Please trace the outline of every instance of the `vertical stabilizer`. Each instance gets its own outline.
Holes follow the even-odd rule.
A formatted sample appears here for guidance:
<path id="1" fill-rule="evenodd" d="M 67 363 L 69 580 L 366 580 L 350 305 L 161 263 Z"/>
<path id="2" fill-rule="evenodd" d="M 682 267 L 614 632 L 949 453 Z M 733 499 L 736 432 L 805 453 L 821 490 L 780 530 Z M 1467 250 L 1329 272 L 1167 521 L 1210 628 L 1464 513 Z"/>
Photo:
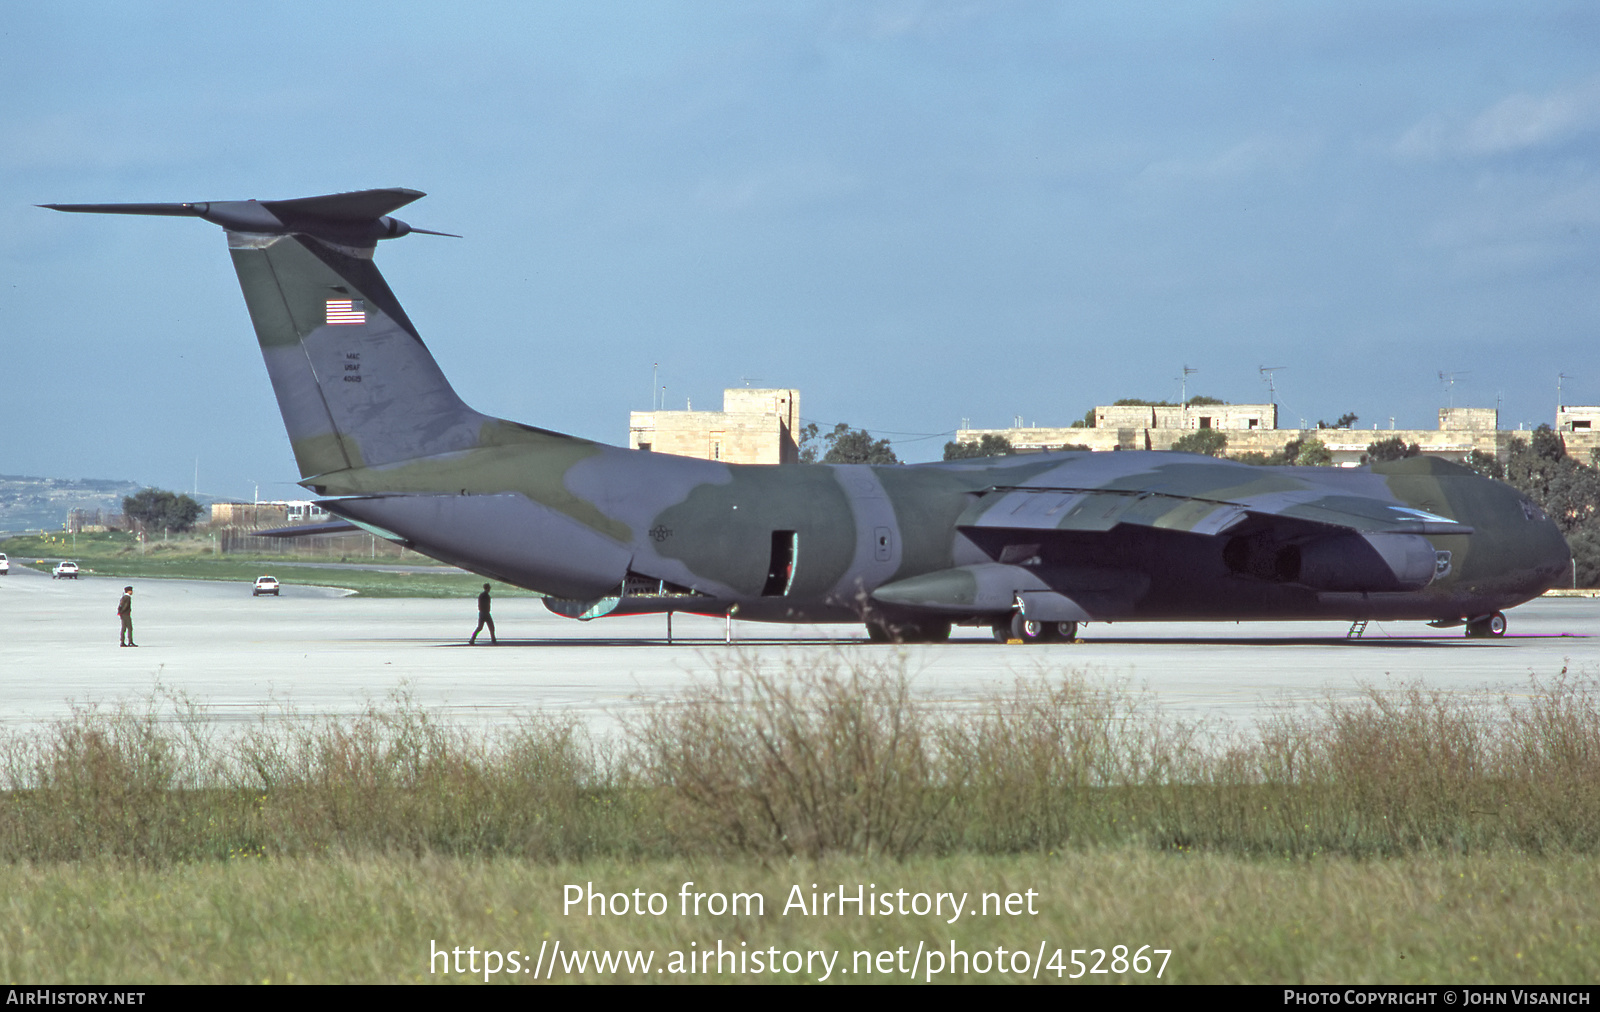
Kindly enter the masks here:
<path id="1" fill-rule="evenodd" d="M 274 236 L 229 232 L 231 253 L 302 477 L 475 447 L 484 419 L 457 397 L 372 261 L 304 235 Z"/>
<path id="2" fill-rule="evenodd" d="M 466 406 L 454 392 L 371 259 L 378 240 L 418 231 L 386 214 L 423 195 L 415 190 L 385 189 L 289 200 L 156 204 L 47 205 L 56 210 L 200 217 L 226 229 L 231 254 L 303 478 L 467 449 L 477 446 L 486 417 Z"/>

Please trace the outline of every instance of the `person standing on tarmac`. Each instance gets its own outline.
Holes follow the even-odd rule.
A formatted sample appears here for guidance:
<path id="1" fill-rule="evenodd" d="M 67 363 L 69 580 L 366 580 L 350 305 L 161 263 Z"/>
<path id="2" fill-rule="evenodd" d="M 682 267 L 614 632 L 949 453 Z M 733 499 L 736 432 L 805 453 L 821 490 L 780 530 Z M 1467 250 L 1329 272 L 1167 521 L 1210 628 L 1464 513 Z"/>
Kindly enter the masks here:
<path id="1" fill-rule="evenodd" d="M 127 585 L 117 607 L 117 614 L 120 620 L 121 630 L 119 636 L 119 646 L 130 647 L 138 647 L 133 638 L 133 627 L 131 614 L 132 608 L 132 587 Z"/>
<path id="2" fill-rule="evenodd" d="M 486 626 L 490 633 L 492 645 L 497 645 L 494 623 L 490 613 L 491 606 L 490 601 L 491 584 L 485 583 L 483 591 L 478 597 L 478 624 L 469 641 L 469 645 L 475 645 L 477 636 Z"/>

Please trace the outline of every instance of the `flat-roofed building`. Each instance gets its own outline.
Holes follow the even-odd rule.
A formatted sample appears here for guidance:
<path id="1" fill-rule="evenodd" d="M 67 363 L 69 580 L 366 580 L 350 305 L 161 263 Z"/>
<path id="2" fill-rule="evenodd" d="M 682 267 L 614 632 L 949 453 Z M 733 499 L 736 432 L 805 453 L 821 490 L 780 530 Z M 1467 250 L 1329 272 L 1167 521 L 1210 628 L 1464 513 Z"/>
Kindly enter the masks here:
<path id="1" fill-rule="evenodd" d="M 630 413 L 629 448 L 732 463 L 769 464 L 791 463 L 798 461 L 799 391 L 791 389 L 726 388 L 722 411 L 651 411 Z"/>
<path id="2" fill-rule="evenodd" d="M 258 528 L 280 526 L 288 524 L 321 522 L 329 519 L 328 513 L 314 502 L 306 500 L 292 501 L 276 501 L 253 503 L 240 503 L 218 502 L 211 505 L 211 523 L 216 526 L 247 528 Z"/>
<path id="3" fill-rule="evenodd" d="M 1144 428 L 1168 430 L 1188 430 L 1212 429 L 1245 431 L 1256 430 L 1273 430 L 1277 428 L 1277 404 L 1192 404 L 1188 405 L 1117 405 L 1095 406 L 1095 428 Z"/>
<path id="4" fill-rule="evenodd" d="M 1498 429 L 1498 410 L 1490 408 L 1449 407 L 1439 409 L 1439 431 L 1494 432 Z"/>
<path id="5" fill-rule="evenodd" d="M 1600 406 L 1562 406 L 1558 409 L 1556 429 L 1560 432 L 1600 432 Z"/>
<path id="6" fill-rule="evenodd" d="M 1440 408 L 1437 430 L 1406 430 L 1367 428 L 1278 429 L 1277 405 L 1190 405 L 1184 406 L 1118 405 L 1095 407 L 1095 427 L 961 429 L 955 437 L 962 442 L 977 442 L 985 435 L 1003 436 L 1020 452 L 1086 447 L 1096 451 L 1125 450 L 1167 450 L 1187 433 L 1201 429 L 1218 429 L 1228 436 L 1226 456 L 1259 453 L 1268 457 L 1283 450 L 1292 441 L 1320 440 L 1328 449 L 1337 465 L 1358 465 L 1372 443 L 1393 438 L 1419 445 L 1420 452 L 1460 462 L 1476 450 L 1505 461 L 1512 438 L 1528 439 L 1530 434 L 1498 430 L 1498 411 L 1491 408 Z M 1594 445 L 1600 445 L 1600 409 L 1572 408 L 1576 430 L 1563 430 L 1569 453 L 1582 453 L 1587 460 L 1589 433 L 1580 423 L 1593 417 Z"/>

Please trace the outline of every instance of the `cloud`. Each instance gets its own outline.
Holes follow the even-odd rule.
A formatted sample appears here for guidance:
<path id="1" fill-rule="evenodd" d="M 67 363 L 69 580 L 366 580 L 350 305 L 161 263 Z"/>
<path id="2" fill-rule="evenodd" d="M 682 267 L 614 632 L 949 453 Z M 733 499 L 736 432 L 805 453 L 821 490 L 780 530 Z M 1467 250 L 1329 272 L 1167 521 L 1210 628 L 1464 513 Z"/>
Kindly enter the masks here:
<path id="1" fill-rule="evenodd" d="M 1405 160 L 1430 160 L 1448 156 L 1489 157 L 1556 146 L 1600 128 L 1600 76 L 1539 95 L 1516 93 L 1493 104 L 1466 123 L 1454 123 L 1444 116 L 1434 116 L 1411 127 L 1394 145 L 1395 154 Z"/>

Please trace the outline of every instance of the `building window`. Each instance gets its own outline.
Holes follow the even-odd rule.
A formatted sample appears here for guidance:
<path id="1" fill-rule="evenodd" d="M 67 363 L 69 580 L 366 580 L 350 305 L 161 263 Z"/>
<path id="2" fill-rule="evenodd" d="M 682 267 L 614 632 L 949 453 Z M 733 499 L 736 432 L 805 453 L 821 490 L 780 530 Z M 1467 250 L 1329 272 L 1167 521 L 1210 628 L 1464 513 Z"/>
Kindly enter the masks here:
<path id="1" fill-rule="evenodd" d="M 1208 429 L 1212 428 L 1212 418 L 1209 416 L 1201 416 L 1199 419 L 1199 423 L 1198 427 L 1201 429 Z"/>
<path id="2" fill-rule="evenodd" d="M 652 443 L 644 442 L 639 442 L 638 447 L 641 451 L 650 452 L 652 449 Z"/>

